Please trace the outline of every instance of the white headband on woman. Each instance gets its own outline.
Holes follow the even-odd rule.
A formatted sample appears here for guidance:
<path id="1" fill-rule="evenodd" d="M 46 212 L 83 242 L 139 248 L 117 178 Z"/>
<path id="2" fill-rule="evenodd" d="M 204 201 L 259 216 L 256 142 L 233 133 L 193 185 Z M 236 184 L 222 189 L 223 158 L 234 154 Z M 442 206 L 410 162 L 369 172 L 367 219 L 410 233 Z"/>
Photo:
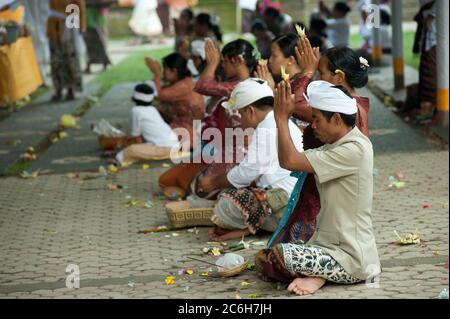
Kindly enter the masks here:
<path id="1" fill-rule="evenodd" d="M 308 86 L 306 92 L 308 92 L 303 94 L 309 105 L 314 108 L 324 111 L 341 113 L 349 115 L 356 114 L 358 110 L 357 105 L 356 99 L 350 97 L 341 90 L 334 85 L 328 82 L 324 81 L 312 81 Z"/>

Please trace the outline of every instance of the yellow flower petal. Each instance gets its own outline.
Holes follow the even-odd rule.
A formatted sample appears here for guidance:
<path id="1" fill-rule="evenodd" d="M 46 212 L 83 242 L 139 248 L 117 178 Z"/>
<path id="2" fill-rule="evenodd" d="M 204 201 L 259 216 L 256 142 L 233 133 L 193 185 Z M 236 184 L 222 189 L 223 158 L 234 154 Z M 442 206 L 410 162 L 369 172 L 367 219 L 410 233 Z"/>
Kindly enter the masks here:
<path id="1" fill-rule="evenodd" d="M 220 256 L 221 254 L 221 253 L 219 249 L 220 248 L 214 247 L 212 250 L 212 254 L 215 256 Z"/>
<path id="2" fill-rule="evenodd" d="M 251 285 L 249 284 L 251 283 L 249 283 L 245 281 L 244 281 L 242 282 L 241 283 L 241 287 L 246 288 Z"/>
<path id="3" fill-rule="evenodd" d="M 150 167 L 151 166 L 147 164 L 143 164 L 142 168 L 144 169 L 142 170 L 148 170 Z"/>
<path id="4" fill-rule="evenodd" d="M 173 276 L 167 276 L 165 279 L 166 286 L 167 285 L 173 285 L 175 282 L 175 277 Z"/>

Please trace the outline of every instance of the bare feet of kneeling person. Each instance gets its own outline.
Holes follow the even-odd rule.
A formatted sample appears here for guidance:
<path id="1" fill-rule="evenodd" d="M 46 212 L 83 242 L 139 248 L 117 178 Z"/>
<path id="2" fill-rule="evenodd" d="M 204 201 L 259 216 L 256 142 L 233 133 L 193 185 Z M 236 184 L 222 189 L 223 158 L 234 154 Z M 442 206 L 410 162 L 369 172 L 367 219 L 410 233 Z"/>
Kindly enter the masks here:
<path id="1" fill-rule="evenodd" d="M 243 237 L 241 236 L 246 236 L 250 235 L 250 231 L 247 229 L 239 230 L 230 230 L 224 229 L 216 226 L 208 231 L 209 239 L 214 241 L 221 242 L 233 239 L 239 239 Z"/>
<path id="2" fill-rule="evenodd" d="M 318 290 L 325 284 L 326 280 L 322 278 L 318 277 L 307 277 L 303 278 L 298 278 L 294 279 L 288 287 L 288 291 L 295 293 L 299 295 L 304 295 L 313 294 Z"/>

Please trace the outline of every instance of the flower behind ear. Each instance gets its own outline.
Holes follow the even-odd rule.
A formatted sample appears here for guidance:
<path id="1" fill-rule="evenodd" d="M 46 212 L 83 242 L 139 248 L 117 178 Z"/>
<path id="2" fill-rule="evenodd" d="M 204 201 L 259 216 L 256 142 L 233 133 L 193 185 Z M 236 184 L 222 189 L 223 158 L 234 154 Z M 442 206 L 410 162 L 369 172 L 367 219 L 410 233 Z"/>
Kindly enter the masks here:
<path id="1" fill-rule="evenodd" d="M 368 62 L 365 58 L 361 57 L 359 57 L 359 61 L 361 65 L 361 68 L 365 70 L 369 68 L 370 66 Z"/>

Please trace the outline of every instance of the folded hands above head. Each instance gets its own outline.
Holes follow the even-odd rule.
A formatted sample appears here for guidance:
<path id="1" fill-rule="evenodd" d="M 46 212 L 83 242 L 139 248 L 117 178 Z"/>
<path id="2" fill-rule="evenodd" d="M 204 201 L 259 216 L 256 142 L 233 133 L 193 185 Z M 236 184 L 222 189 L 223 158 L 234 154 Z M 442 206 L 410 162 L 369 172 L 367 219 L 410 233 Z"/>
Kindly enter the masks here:
<path id="1" fill-rule="evenodd" d="M 274 91 L 274 112 L 275 118 L 277 122 L 282 121 L 287 122 L 290 117 L 294 111 L 295 107 L 295 95 L 293 95 L 291 90 L 291 86 L 289 82 L 281 81 L 277 85 Z"/>
<path id="2" fill-rule="evenodd" d="M 161 66 L 159 62 L 149 57 L 144 57 L 145 63 L 151 72 L 152 72 L 155 77 L 155 78 L 160 76 L 161 74 Z"/>
<path id="3" fill-rule="evenodd" d="M 260 78 L 268 82 L 269 86 L 274 90 L 276 85 L 273 77 L 269 69 L 267 64 L 258 64 L 254 73 L 254 76 L 258 78 Z"/>
<path id="4" fill-rule="evenodd" d="M 312 78 L 314 74 L 318 68 L 320 57 L 320 49 L 317 47 L 312 47 L 307 37 L 301 37 L 298 42 L 297 46 L 295 48 L 296 59 L 298 64 L 303 71 L 303 74 L 311 78 Z"/>

